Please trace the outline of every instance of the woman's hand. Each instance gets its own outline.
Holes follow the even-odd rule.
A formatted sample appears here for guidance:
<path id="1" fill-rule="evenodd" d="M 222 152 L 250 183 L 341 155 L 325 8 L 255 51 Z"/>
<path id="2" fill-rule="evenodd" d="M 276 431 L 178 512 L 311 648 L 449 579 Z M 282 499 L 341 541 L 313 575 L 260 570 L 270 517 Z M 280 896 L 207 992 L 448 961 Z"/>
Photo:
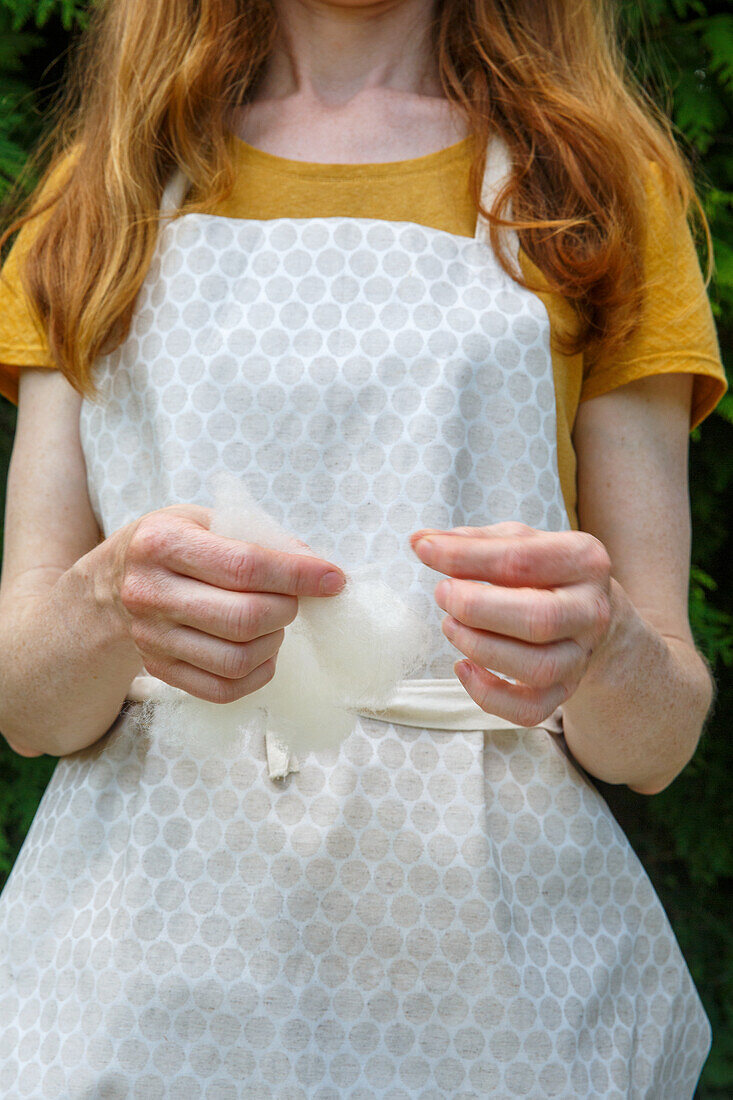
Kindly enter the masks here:
<path id="1" fill-rule="evenodd" d="M 111 599 L 149 674 L 210 702 L 229 703 L 264 686 L 274 675 L 277 653 L 284 638 L 284 627 L 297 616 L 298 596 L 330 595 L 339 592 L 346 580 L 342 570 L 312 553 L 287 553 L 210 532 L 211 509 L 196 505 L 173 505 L 146 514 L 109 537 L 116 540 L 108 582 L 112 587 Z"/>
<path id="2" fill-rule="evenodd" d="M 517 522 L 505 522 L 483 527 L 459 527 L 447 531 L 419 530 L 410 537 L 412 548 L 424 563 L 454 579 L 441 580 L 434 591 L 437 604 L 448 613 L 441 624 L 444 634 L 468 659 L 453 666 L 469 695 L 486 711 L 528 728 L 539 724 L 574 693 L 587 669 L 593 653 L 604 645 L 612 628 L 611 561 L 601 541 L 583 531 L 543 532 Z M 513 685 L 492 674 L 488 668 L 521 682 Z"/>

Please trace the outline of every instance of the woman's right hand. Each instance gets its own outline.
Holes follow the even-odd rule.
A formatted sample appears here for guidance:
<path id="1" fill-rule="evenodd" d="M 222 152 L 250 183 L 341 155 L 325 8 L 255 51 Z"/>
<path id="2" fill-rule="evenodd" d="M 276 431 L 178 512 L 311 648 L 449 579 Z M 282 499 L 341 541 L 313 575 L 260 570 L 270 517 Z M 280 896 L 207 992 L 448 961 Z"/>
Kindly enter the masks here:
<path id="1" fill-rule="evenodd" d="M 111 600 L 149 674 L 208 702 L 229 703 L 264 686 L 274 676 L 277 653 L 284 638 L 284 629 L 297 615 L 298 597 L 336 594 L 346 581 L 342 569 L 306 550 L 302 554 L 279 551 L 210 532 L 211 508 L 183 503 L 152 511 L 112 534 Z"/>

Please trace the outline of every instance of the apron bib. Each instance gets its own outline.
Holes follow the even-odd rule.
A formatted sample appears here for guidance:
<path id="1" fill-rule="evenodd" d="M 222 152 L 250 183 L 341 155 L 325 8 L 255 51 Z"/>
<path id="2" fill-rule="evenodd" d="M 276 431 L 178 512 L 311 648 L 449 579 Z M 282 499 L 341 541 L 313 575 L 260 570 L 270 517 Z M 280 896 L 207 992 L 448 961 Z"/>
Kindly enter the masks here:
<path id="1" fill-rule="evenodd" d="M 239 754 L 203 760 L 173 754 L 139 736 L 140 703 L 130 702 L 97 744 L 59 760 L 0 900 L 0 1088 L 4 1097 L 259 1100 L 427 1100 L 597 1097 L 606 1100 L 690 1100 L 710 1045 L 710 1027 L 666 915 L 640 862 L 593 784 L 546 728 L 442 729 L 360 716 L 340 750 L 309 755 L 282 781 L 268 773 L 264 721 L 252 721 Z M 92 506 L 105 536 L 145 512 L 181 501 L 210 505 L 209 478 L 222 467 L 246 478 L 257 499 L 287 527 L 345 568 L 373 560 L 436 629 L 428 676 L 447 679 L 459 653 L 443 635 L 433 593 L 437 576 L 408 549 L 410 531 L 517 519 L 545 531 L 570 529 L 557 470 L 555 405 L 548 316 L 540 299 L 514 282 L 497 264 L 480 218 L 474 240 L 411 223 L 342 217 L 256 220 L 189 214 L 164 223 L 126 342 L 94 366 L 101 400 L 81 404 L 80 429 Z M 486 202 L 508 168 L 504 149 L 492 142 L 483 186 Z M 166 191 L 165 211 L 174 212 L 186 187 L 179 175 Z"/>
<path id="2" fill-rule="evenodd" d="M 440 630 L 443 613 L 432 596 L 438 577 L 409 549 L 408 534 L 417 528 L 488 524 L 513 519 L 547 531 L 570 529 L 558 474 L 554 386 L 547 312 L 540 298 L 516 284 L 498 265 L 480 220 L 475 240 L 411 223 L 341 217 L 257 220 L 191 214 L 165 224 L 127 341 L 95 367 L 101 401 L 82 403 L 80 430 L 93 509 L 104 536 L 144 513 L 179 501 L 211 505 L 210 476 L 223 468 L 245 478 L 256 499 L 287 528 L 344 568 L 376 562 L 408 603 L 434 625 L 434 646 L 424 676 L 451 677 L 457 652 Z M 498 146 L 484 183 L 488 201 L 504 174 L 503 148 Z M 186 183 L 179 175 L 166 192 L 164 207 L 170 213 L 179 205 Z"/>

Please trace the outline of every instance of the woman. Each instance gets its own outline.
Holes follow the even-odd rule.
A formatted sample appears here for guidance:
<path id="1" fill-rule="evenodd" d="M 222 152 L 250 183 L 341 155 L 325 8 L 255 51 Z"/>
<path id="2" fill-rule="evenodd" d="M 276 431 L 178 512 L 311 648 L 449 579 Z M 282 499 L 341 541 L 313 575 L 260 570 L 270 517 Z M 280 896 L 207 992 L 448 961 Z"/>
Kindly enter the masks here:
<path id="1" fill-rule="evenodd" d="M 692 641 L 686 607 L 690 531 L 686 476 L 687 432 L 713 410 L 726 385 L 686 215 L 693 184 L 665 124 L 631 87 L 613 45 L 613 20 L 605 5 L 396 0 L 392 3 L 111 0 L 97 15 L 81 65 L 81 103 L 61 130 L 52 172 L 5 267 L 0 348 L 5 393 L 20 404 L 9 482 L 0 639 L 0 730 L 17 753 L 60 757 L 0 902 L 3 1096 L 431 1097 L 691 1097 L 710 1044 L 710 1026 L 649 878 L 592 783 L 593 776 L 651 795 L 669 785 L 693 755 L 712 696 L 711 678 Z M 214 703 L 236 700 L 268 683 L 300 596 L 334 592 L 320 582 L 368 559 L 434 624 L 434 648 L 423 674 L 402 683 L 404 710 L 360 717 L 342 747 L 275 770 L 261 724 L 246 728 L 242 754 L 200 761 L 144 739 L 139 707 L 157 678 Z M 247 478 L 262 503 L 301 539 L 332 547 L 327 559 L 279 553 L 211 534 L 210 476 L 223 468 Z"/>

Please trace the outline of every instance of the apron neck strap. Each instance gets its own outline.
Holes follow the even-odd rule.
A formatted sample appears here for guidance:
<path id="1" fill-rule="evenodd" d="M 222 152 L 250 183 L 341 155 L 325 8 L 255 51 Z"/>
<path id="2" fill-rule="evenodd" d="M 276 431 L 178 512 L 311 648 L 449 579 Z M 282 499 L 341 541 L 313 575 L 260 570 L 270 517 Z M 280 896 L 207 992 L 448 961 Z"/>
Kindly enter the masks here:
<path id="1" fill-rule="evenodd" d="M 160 206 L 160 218 L 167 218 L 175 216 L 186 197 L 189 186 L 189 181 L 182 169 L 176 167 L 169 178 L 164 190 Z"/>
<path id="2" fill-rule="evenodd" d="M 511 175 L 512 171 L 511 159 L 507 145 L 501 136 L 497 134 L 490 137 L 487 148 L 481 195 L 482 204 L 490 211 L 495 197 Z M 518 274 L 520 270 L 519 261 L 519 238 L 514 229 L 500 228 L 499 235 L 504 241 L 507 250 Z M 479 214 L 476 221 L 475 238 L 490 246 L 489 226 L 488 221 Z M 512 207 L 509 201 L 505 213 L 508 218 L 512 218 Z"/>

